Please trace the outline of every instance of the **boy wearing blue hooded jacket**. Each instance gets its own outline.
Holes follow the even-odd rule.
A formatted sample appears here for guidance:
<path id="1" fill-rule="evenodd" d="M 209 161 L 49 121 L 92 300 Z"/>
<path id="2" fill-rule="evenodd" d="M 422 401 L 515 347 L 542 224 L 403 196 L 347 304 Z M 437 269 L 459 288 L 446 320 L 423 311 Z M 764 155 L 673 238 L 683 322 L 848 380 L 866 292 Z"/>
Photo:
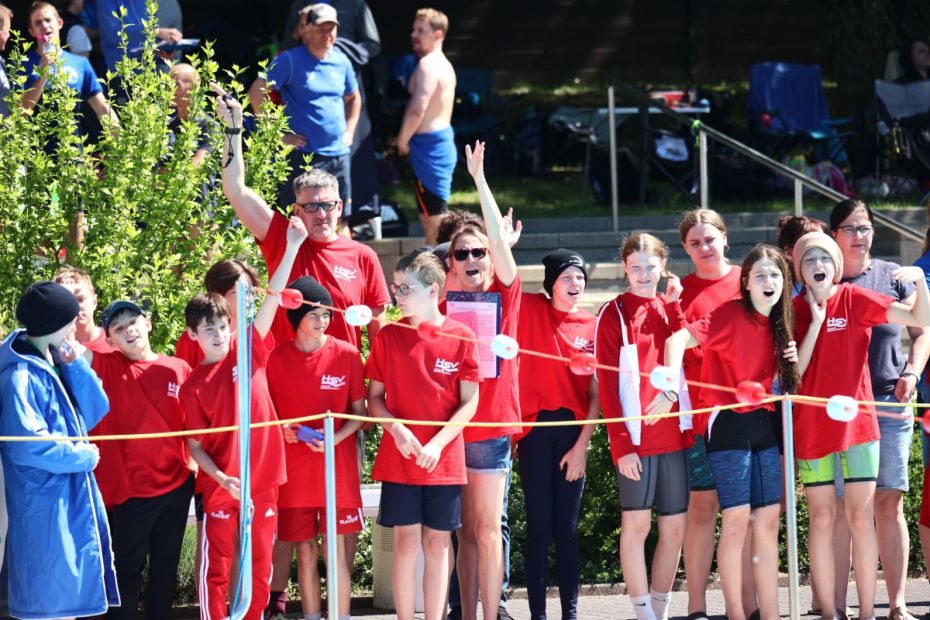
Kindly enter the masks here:
<path id="1" fill-rule="evenodd" d="M 9 521 L 7 548 L 9 614 L 19 619 L 71 618 L 99 614 L 120 603 L 104 506 L 92 472 L 100 457 L 97 447 L 85 441 L 58 441 L 0 442 Z M 73 328 L 80 307 L 74 295 L 55 282 L 39 282 L 29 287 L 18 303 L 15 317 L 26 328 L 13 332 L 0 346 L 0 436 L 61 437 L 86 436 L 108 411 L 108 401 L 99 381 L 87 364 L 64 342 Z"/>

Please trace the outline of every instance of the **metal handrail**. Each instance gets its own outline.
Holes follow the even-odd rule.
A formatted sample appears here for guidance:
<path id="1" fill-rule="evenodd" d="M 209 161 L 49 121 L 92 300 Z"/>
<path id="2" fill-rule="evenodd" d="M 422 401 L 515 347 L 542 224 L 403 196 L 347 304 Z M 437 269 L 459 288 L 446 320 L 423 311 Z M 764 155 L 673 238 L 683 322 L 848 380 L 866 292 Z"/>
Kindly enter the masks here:
<path id="1" fill-rule="evenodd" d="M 686 115 L 669 108 L 663 100 L 654 99 L 641 90 L 628 84 L 621 83 L 615 87 L 644 107 L 653 108 L 683 126 L 697 130 L 699 139 L 700 185 L 701 205 L 709 208 L 709 184 L 707 162 L 706 136 L 757 162 L 793 181 L 794 189 L 795 215 L 803 215 L 803 188 L 806 187 L 827 198 L 838 202 L 847 199 L 845 195 L 796 170 L 777 161 L 724 133 Z M 877 211 L 873 211 L 874 219 L 883 225 L 914 241 L 923 242 L 925 236 L 915 229 Z M 613 110 L 613 86 L 608 89 L 609 106 L 611 115 Z M 614 221 L 617 222 L 617 195 L 613 190 Z M 612 179 L 616 179 L 615 167 L 612 171 Z M 612 135 L 615 130 L 611 122 L 610 130 Z"/>

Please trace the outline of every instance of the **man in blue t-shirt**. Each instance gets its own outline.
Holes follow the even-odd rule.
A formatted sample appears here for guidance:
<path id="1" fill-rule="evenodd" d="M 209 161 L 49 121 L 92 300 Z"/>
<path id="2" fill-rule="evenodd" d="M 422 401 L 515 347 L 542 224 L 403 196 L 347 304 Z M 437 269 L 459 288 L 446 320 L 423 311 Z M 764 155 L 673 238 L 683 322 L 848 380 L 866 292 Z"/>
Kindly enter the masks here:
<path id="1" fill-rule="evenodd" d="M 27 77 L 26 88 L 22 102 L 24 108 L 31 110 L 36 106 L 48 84 L 49 77 L 56 67 L 65 75 L 67 86 L 76 91 L 79 98 L 87 102 L 103 123 L 103 117 L 109 117 L 112 126 L 118 126 L 116 115 L 111 109 L 88 59 L 62 50 L 59 41 L 59 36 L 63 21 L 54 6 L 46 2 L 36 2 L 31 6 L 28 21 L 28 31 L 36 40 L 37 45 L 28 52 L 24 66 Z"/>
<path id="2" fill-rule="evenodd" d="M 269 82 L 280 92 L 292 133 L 285 135 L 284 142 L 295 146 L 289 160 L 293 170 L 290 178 L 279 190 L 279 205 L 287 209 L 295 200 L 292 182 L 302 171 L 304 154 L 313 154 L 312 167 L 332 173 L 339 181 L 339 192 L 343 205 L 343 220 L 347 219 L 351 211 L 350 149 L 361 109 L 361 99 L 353 67 L 346 55 L 333 47 L 337 36 L 338 21 L 335 9 L 328 4 L 314 4 L 301 11 L 299 27 L 306 45 L 286 51 L 274 59 L 267 72 L 267 80 L 259 78 L 249 88 L 249 99 L 256 114 L 266 97 L 266 86 Z"/>

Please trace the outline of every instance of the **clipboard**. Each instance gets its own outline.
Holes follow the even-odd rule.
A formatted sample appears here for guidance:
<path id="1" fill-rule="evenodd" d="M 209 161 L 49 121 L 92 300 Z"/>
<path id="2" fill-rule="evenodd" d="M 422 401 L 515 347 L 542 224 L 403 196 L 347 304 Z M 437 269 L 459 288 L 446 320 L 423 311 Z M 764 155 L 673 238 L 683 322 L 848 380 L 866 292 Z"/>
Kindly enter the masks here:
<path id="1" fill-rule="evenodd" d="M 451 291 L 446 293 L 446 316 L 466 325 L 474 331 L 479 341 L 478 347 L 479 359 L 479 371 L 482 379 L 499 378 L 501 360 L 491 351 L 490 340 L 501 332 L 502 324 L 502 298 L 500 293 L 488 292 Z"/>

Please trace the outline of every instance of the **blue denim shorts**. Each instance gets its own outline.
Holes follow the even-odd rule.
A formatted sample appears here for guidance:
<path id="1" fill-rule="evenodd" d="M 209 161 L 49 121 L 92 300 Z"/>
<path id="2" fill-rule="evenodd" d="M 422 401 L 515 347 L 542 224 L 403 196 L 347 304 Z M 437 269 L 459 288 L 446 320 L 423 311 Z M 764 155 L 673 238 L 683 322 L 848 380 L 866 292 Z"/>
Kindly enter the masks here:
<path id="1" fill-rule="evenodd" d="M 467 472 L 482 474 L 505 473 L 511 469 L 511 447 L 509 435 L 473 442 L 465 442 L 465 459 Z"/>
<path id="2" fill-rule="evenodd" d="M 880 431 L 880 440 L 879 469 L 876 484 L 877 489 L 901 490 L 906 493 L 909 487 L 908 466 L 914 429 L 914 418 L 909 415 L 904 419 L 886 417 L 879 415 L 877 419 Z M 893 394 L 875 395 L 875 400 L 894 403 L 894 406 L 877 406 L 879 412 L 888 412 L 900 414 L 911 414 L 912 410 L 908 405 L 899 403 Z"/>

